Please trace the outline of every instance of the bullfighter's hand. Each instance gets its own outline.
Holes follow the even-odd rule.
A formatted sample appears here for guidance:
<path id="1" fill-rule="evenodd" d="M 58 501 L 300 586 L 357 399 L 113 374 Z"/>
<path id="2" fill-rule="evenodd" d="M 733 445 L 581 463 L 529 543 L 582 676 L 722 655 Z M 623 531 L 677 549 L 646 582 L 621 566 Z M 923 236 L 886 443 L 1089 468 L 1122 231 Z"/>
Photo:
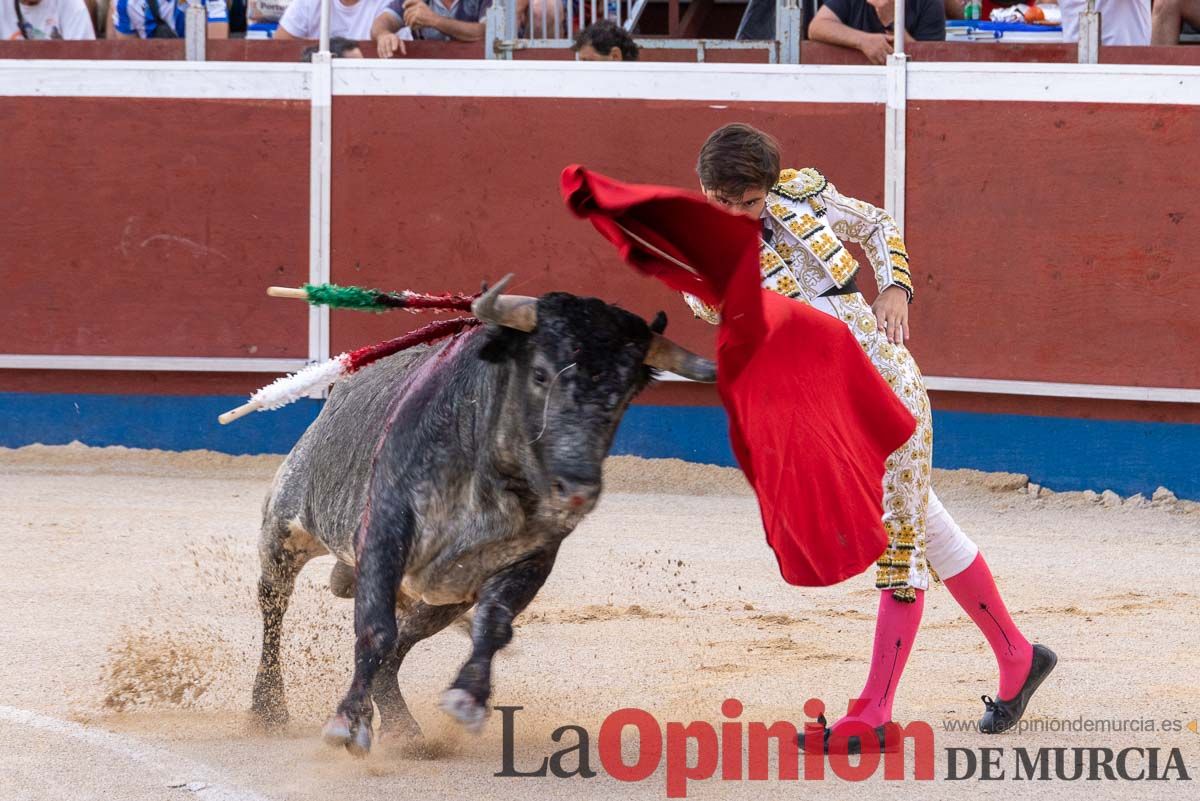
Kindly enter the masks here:
<path id="1" fill-rule="evenodd" d="M 908 296 L 905 290 L 899 286 L 891 286 L 882 291 L 872 306 L 879 328 L 890 342 L 901 344 L 910 337 L 908 318 L 909 311 Z"/>

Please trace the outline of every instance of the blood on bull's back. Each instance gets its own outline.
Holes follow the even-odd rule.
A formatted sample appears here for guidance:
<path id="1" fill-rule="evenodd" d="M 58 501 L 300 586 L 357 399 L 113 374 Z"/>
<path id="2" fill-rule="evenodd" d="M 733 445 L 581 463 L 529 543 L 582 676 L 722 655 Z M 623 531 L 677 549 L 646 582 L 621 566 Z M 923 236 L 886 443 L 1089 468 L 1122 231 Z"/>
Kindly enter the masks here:
<path id="1" fill-rule="evenodd" d="M 422 483 L 421 468 L 434 469 L 432 453 L 441 450 L 445 459 L 454 445 L 445 436 L 448 408 L 446 393 L 485 364 L 479 363 L 480 329 L 472 329 L 441 343 L 415 347 L 384 359 L 334 385 L 325 406 L 280 467 L 269 497 L 267 514 L 278 520 L 294 520 L 344 562 L 354 563 L 354 537 L 368 508 L 371 483 L 377 470 L 382 470 L 381 481 Z M 378 463 L 386 442 L 394 433 L 399 446 L 387 455 L 400 463 Z"/>

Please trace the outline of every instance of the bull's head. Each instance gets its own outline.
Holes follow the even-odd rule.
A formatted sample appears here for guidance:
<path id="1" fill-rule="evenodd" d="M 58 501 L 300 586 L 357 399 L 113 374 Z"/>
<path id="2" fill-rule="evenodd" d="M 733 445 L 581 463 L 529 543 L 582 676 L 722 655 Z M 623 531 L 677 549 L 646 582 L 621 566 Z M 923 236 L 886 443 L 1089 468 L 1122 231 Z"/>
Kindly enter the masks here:
<path id="1" fill-rule="evenodd" d="M 568 513 L 586 514 L 594 505 L 601 490 L 601 465 L 610 448 L 618 423 L 633 397 L 651 381 L 655 370 L 669 371 L 697 381 L 712 382 L 716 377 L 716 364 L 686 350 L 662 336 L 667 320 L 661 312 L 650 325 L 634 314 L 594 298 L 583 298 L 564 293 L 549 293 L 538 298 L 501 294 L 511 274 L 475 301 L 471 310 L 482 320 L 500 326 L 491 354 L 512 359 L 521 403 L 524 430 L 550 494 L 551 505 Z"/>

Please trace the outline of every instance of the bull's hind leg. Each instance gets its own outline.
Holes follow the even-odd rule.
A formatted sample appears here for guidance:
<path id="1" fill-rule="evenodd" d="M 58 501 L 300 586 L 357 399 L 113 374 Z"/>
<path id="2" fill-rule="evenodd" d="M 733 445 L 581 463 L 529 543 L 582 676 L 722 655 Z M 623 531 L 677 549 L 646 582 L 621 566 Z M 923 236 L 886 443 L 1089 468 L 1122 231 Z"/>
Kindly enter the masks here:
<path id="1" fill-rule="evenodd" d="M 391 656 L 382 664 L 373 684 L 371 694 L 381 716 L 380 732 L 384 735 L 396 735 L 412 738 L 421 737 L 420 728 L 410 712 L 402 695 L 398 680 L 398 672 L 406 655 L 417 643 L 439 632 L 459 617 L 471 604 L 436 606 L 418 602 L 411 607 L 402 611 L 398 618 L 398 635 L 396 648 Z"/>
<path id="2" fill-rule="evenodd" d="M 553 568 L 557 548 L 551 551 L 538 553 L 492 576 L 484 585 L 479 594 L 472 629 L 472 652 L 452 685 L 443 695 L 440 707 L 473 732 L 481 730 L 488 711 L 487 702 L 491 693 L 491 667 L 494 655 L 512 640 L 512 621 L 533 599 Z"/>
<path id="3" fill-rule="evenodd" d="M 279 655 L 282 621 L 294 589 L 296 576 L 308 561 L 328 550 L 314 537 L 294 522 L 269 519 L 264 524 L 260 541 L 261 574 L 258 587 L 259 604 L 263 623 L 262 653 L 252 695 L 252 711 L 261 723 L 270 727 L 282 726 L 288 719 Z"/>
<path id="4" fill-rule="evenodd" d="M 388 509 L 395 498 L 384 496 L 376 499 L 377 504 L 366 531 L 359 534 L 355 599 L 355 669 L 350 688 L 323 730 L 323 737 L 330 745 L 343 745 L 355 756 L 364 756 L 371 748 L 373 710 L 370 695 L 376 674 L 384 663 L 395 651 L 398 641 L 396 602 L 414 526 L 414 515 L 408 507 Z"/>

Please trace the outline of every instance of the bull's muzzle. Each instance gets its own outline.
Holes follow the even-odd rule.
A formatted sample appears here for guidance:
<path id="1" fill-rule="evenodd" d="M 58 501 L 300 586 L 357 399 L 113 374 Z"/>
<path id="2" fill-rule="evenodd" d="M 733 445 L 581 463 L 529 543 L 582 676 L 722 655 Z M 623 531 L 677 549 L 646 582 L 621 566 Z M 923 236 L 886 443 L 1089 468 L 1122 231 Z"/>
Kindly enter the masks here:
<path id="1" fill-rule="evenodd" d="M 503 289 L 514 276 L 510 273 L 474 301 L 471 309 L 475 316 L 484 321 L 526 332 L 532 332 L 537 326 L 537 299 L 533 297 L 501 294 Z M 698 382 L 712 383 L 716 381 L 716 364 L 680 346 L 664 336 L 654 334 L 644 362 L 654 368 L 671 372 Z"/>

